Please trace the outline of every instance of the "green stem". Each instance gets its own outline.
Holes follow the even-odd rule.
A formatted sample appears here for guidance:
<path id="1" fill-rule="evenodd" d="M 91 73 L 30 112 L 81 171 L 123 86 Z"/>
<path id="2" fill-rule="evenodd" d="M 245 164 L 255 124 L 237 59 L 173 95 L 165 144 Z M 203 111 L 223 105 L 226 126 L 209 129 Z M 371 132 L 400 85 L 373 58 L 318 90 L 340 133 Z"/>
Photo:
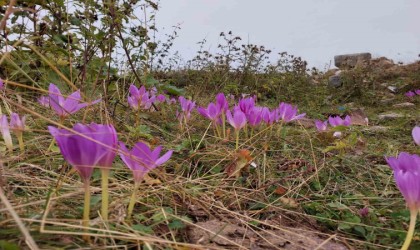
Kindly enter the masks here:
<path id="1" fill-rule="evenodd" d="M 236 151 L 238 149 L 239 145 L 239 130 L 235 130 L 236 138 Z"/>
<path id="2" fill-rule="evenodd" d="M 418 212 L 418 211 L 414 209 L 410 209 L 410 222 L 409 227 L 405 241 L 402 247 L 401 246 L 401 250 L 407 250 L 410 245 L 411 242 L 413 237 L 415 228 L 416 220 Z"/>
<path id="3" fill-rule="evenodd" d="M 140 184 L 139 182 L 135 182 L 133 192 L 131 196 L 128 208 L 127 215 L 127 219 L 130 219 L 133 211 L 136 199 L 137 193 L 138 187 L 139 189 Z"/>
<path id="4" fill-rule="evenodd" d="M 102 178 L 101 179 L 102 195 L 102 199 L 101 214 L 102 218 L 104 221 L 108 221 L 108 209 L 109 199 L 108 184 L 110 169 L 108 168 L 103 168 L 105 167 L 101 168 L 101 174 Z"/>
<path id="5" fill-rule="evenodd" d="M 219 126 L 215 123 L 217 122 L 213 122 L 214 126 L 215 129 L 218 137 L 221 137 L 221 132 L 220 134 Z"/>
<path id="6" fill-rule="evenodd" d="M 223 139 L 226 139 L 226 120 L 225 113 L 223 110 L 222 115 L 222 125 Z"/>
<path id="7" fill-rule="evenodd" d="M 22 153 L 24 150 L 24 144 L 23 137 L 23 133 L 19 131 L 19 132 L 16 133 L 16 135 L 18 139 L 20 150 Z"/>
<path id="8" fill-rule="evenodd" d="M 83 221 L 82 225 L 85 227 L 85 231 L 87 234 L 89 230 L 87 228 L 89 227 L 90 211 L 90 196 L 91 198 L 90 191 L 90 182 L 89 180 L 85 180 L 84 183 L 84 189 L 85 193 L 84 200 Z M 90 240 L 90 237 L 87 235 L 83 235 L 83 239 L 87 242 L 91 241 Z"/>
<path id="9" fill-rule="evenodd" d="M 139 124 L 139 116 L 140 108 L 135 114 L 135 126 L 137 127 Z"/>

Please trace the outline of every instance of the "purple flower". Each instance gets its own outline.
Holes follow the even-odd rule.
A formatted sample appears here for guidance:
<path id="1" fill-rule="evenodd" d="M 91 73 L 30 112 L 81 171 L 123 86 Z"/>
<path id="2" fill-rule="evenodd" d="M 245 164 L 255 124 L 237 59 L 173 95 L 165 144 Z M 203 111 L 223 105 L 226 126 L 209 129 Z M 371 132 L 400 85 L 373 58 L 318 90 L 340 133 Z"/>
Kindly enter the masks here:
<path id="1" fill-rule="evenodd" d="M 261 123 L 262 119 L 262 112 L 263 108 L 261 107 L 256 107 L 256 106 L 251 109 L 250 109 L 246 115 L 246 117 L 250 126 L 255 127 L 259 125 Z"/>
<path id="2" fill-rule="evenodd" d="M 238 108 L 237 107 L 234 111 L 233 116 L 230 110 L 227 111 L 226 116 L 227 120 L 232 127 L 234 127 L 235 130 L 239 130 L 245 126 L 247 121 L 246 118 L 245 114 Z"/>
<path id="3" fill-rule="evenodd" d="M 409 91 L 405 93 L 405 96 L 410 98 L 416 95 L 417 94 L 412 91 Z"/>
<path id="4" fill-rule="evenodd" d="M 167 98 L 166 100 L 167 104 L 171 105 L 172 104 L 176 104 L 177 100 L 174 98 Z"/>
<path id="5" fill-rule="evenodd" d="M 0 132 L 2 135 L 4 141 L 7 148 L 11 151 L 13 150 L 13 144 L 10 132 L 8 120 L 6 115 L 4 113 L 0 118 Z"/>
<path id="6" fill-rule="evenodd" d="M 225 112 L 224 113 L 229 109 L 229 105 L 227 100 L 224 94 L 225 93 L 218 93 L 216 96 L 216 104 L 217 108 L 221 110 L 221 112 Z"/>
<path id="7" fill-rule="evenodd" d="M 83 181 L 85 182 L 89 180 L 92 174 L 94 167 L 99 165 L 108 166 L 115 156 L 115 150 L 113 143 L 116 138 L 115 129 L 110 125 L 93 124 L 87 125 L 78 123 L 72 128 L 77 134 L 65 129 L 60 129 L 50 126 L 48 128 L 51 135 L 53 135 L 56 140 L 64 159 L 78 171 Z"/>
<path id="8" fill-rule="evenodd" d="M 1 78 L 0 80 L 0 90 L 3 90 L 4 88 L 4 82 Z"/>
<path id="9" fill-rule="evenodd" d="M 417 95 L 420 95 L 420 89 L 418 89 L 414 91 Z"/>
<path id="10" fill-rule="evenodd" d="M 129 104 L 134 110 L 145 109 L 150 109 L 150 108 L 156 99 L 155 95 L 148 92 L 144 86 L 142 86 L 138 89 L 134 84 L 131 84 L 129 88 L 129 92 L 130 94 L 127 99 Z"/>
<path id="11" fill-rule="evenodd" d="M 305 113 L 304 113 L 297 115 L 297 107 L 287 103 L 281 102 L 278 109 L 278 117 L 285 122 L 287 122 L 300 119 L 304 117 L 307 114 Z"/>
<path id="12" fill-rule="evenodd" d="M 198 107 L 197 110 L 201 115 L 205 117 L 214 122 L 219 123 L 221 122 L 220 116 L 221 114 L 221 110 L 217 105 L 213 103 L 209 103 L 208 107 L 206 108 L 202 107 Z"/>
<path id="13" fill-rule="evenodd" d="M 66 98 L 64 98 L 57 86 L 51 83 L 49 87 L 49 93 L 50 105 L 61 118 L 64 118 L 71 114 L 75 113 L 79 110 L 89 105 L 97 104 L 101 99 L 96 100 L 90 103 L 80 103 L 81 96 L 80 93 L 80 89 L 70 95 Z"/>
<path id="14" fill-rule="evenodd" d="M 150 147 L 143 142 L 139 142 L 135 145 L 131 151 L 127 149 L 124 143 L 120 142 L 120 156 L 123 161 L 133 172 L 134 181 L 139 184 L 143 179 L 144 175 L 153 169 L 169 160 L 173 152 L 174 151 L 170 150 L 166 153 L 163 156 L 159 157 L 163 146 L 158 146 L 152 151 Z"/>
<path id="15" fill-rule="evenodd" d="M 244 98 L 239 101 L 238 105 L 241 111 L 246 114 L 255 106 L 255 102 L 254 98 L 250 97 L 246 98 Z"/>
<path id="16" fill-rule="evenodd" d="M 420 127 L 417 126 L 413 128 L 412 132 L 412 136 L 416 144 L 420 146 Z"/>
<path id="17" fill-rule="evenodd" d="M 273 124 L 276 120 L 276 116 L 277 110 L 270 111 L 268 107 L 263 107 L 261 112 L 262 120 L 268 125 L 269 125 Z"/>
<path id="18" fill-rule="evenodd" d="M 360 208 L 359 213 L 360 217 L 367 217 L 369 213 L 369 208 L 367 207 L 365 207 L 361 209 Z"/>
<path id="19" fill-rule="evenodd" d="M 182 96 L 181 95 L 178 99 L 180 103 L 181 108 L 181 112 L 177 112 L 177 114 L 176 115 L 180 122 L 187 121 L 190 119 L 191 113 L 191 112 L 194 108 L 196 104 L 193 101 L 189 100 Z"/>
<path id="20" fill-rule="evenodd" d="M 315 125 L 318 131 L 318 132 L 322 132 L 327 131 L 328 127 L 327 128 L 328 124 L 328 121 L 324 121 L 324 122 L 319 120 L 315 120 Z"/>
<path id="21" fill-rule="evenodd" d="M 414 154 L 412 155 L 405 152 L 401 152 L 398 157 L 385 157 L 388 164 L 393 170 L 394 174 L 394 178 L 399 189 L 404 197 L 407 204 L 410 210 L 417 211 L 420 207 L 420 156 Z"/>
<path id="22" fill-rule="evenodd" d="M 162 103 L 163 102 L 165 102 L 166 98 L 166 96 L 162 94 L 159 94 L 156 98 L 156 100 Z"/>
<path id="23" fill-rule="evenodd" d="M 26 118 L 24 115 L 21 120 L 18 114 L 14 113 L 11 114 L 10 123 L 10 130 L 14 131 L 15 132 L 23 132 L 25 129 L 25 122 Z"/>
<path id="24" fill-rule="evenodd" d="M 332 127 L 341 126 L 350 126 L 351 124 L 351 117 L 347 115 L 344 120 L 340 117 L 338 116 L 332 117 L 331 115 L 328 119 L 329 122 Z"/>
<path id="25" fill-rule="evenodd" d="M 45 96 L 40 96 L 37 100 L 39 104 L 45 107 L 49 108 L 50 106 L 50 101 L 49 97 Z"/>

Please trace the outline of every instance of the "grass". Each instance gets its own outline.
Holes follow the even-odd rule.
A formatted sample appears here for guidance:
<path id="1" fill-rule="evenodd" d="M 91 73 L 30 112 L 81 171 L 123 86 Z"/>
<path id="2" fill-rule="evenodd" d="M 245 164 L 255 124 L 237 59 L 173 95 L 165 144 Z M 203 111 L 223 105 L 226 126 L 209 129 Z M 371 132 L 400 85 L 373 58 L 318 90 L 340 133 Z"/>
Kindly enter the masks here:
<path id="1" fill-rule="evenodd" d="M 195 111 L 185 127 L 180 128 L 175 117 L 176 105 L 161 105 L 158 112 L 146 112 L 139 114 L 140 125 L 135 127 L 136 115 L 122 105 L 98 105 L 86 108 L 65 122 L 66 127 L 78 122 L 111 122 L 117 128 L 119 140 L 131 145 L 141 140 L 175 150 L 170 162 L 152 172 L 139 187 L 132 220 L 126 220 L 127 207 L 134 186 L 131 173 L 117 156 L 109 177 L 109 222 L 104 221 L 100 214 L 101 194 L 101 176 L 99 170 L 95 170 L 91 183 L 91 214 L 89 228 L 82 227 L 83 195 L 83 184 L 76 173 L 63 159 L 57 146 L 49 148 L 52 138 L 46 129 L 47 125 L 59 125 L 58 119 L 51 110 L 42 107 L 33 100 L 40 94 L 45 94 L 45 90 L 9 81 L 6 92 L 1 95 L 3 113 L 13 111 L 29 115 L 27 129 L 24 133 L 25 151 L 21 153 L 17 147 L 11 155 L 0 142 L 1 162 L 0 249 L 32 248 L 47 249 L 55 248 L 72 249 L 76 248 L 155 249 L 246 249 L 250 247 L 276 249 L 289 245 L 299 249 L 332 248 L 339 247 L 354 249 L 398 249 L 404 240 L 409 220 L 409 214 L 402 197 L 395 186 L 391 170 L 386 164 L 384 155 L 392 156 L 401 151 L 416 153 L 420 151 L 413 143 L 409 133 L 418 120 L 419 100 L 414 100 L 415 107 L 409 109 L 393 108 L 391 104 L 405 101 L 399 94 L 392 103 L 381 105 L 367 105 L 373 100 L 364 100 L 365 95 L 353 99 L 353 106 L 363 108 L 373 125 L 386 126 L 386 132 L 371 130 L 372 126 L 353 126 L 347 131 L 341 148 L 334 146 L 334 138 L 321 136 L 312 128 L 298 122 L 259 129 L 247 139 L 241 131 L 239 148 L 249 151 L 256 168 L 245 163 L 238 176 L 228 176 L 225 169 L 238 164 L 240 157 L 235 149 L 235 138 L 233 128 L 228 138 L 218 138 L 207 121 Z M 329 101 L 327 95 L 338 94 L 322 85 L 308 87 L 301 85 L 283 85 L 284 92 L 274 97 L 264 97 L 264 89 L 260 94 L 264 103 L 277 105 L 279 100 L 292 100 L 312 118 L 326 119 L 328 115 L 343 113 L 338 108 L 349 103 L 340 103 L 339 98 Z M 192 96 L 202 107 L 214 98 L 215 92 L 198 83 L 186 87 L 188 96 Z M 377 114 L 390 111 L 405 113 L 406 117 L 385 121 L 378 119 Z M 117 90 L 103 99 L 120 102 L 127 106 L 122 90 Z M 61 72 L 47 59 L 41 56 L 56 73 Z M 385 90 L 375 90 L 377 98 L 386 96 Z M 420 247 L 417 233 L 411 247 Z M 366 217 L 358 212 L 367 206 L 369 211 Z M 58 74 L 62 81 L 73 87 L 63 74 Z M 89 244 L 82 239 L 89 235 Z M 350 113 L 352 108 L 346 108 L 345 112 Z M 351 136 L 358 139 L 352 143 Z"/>

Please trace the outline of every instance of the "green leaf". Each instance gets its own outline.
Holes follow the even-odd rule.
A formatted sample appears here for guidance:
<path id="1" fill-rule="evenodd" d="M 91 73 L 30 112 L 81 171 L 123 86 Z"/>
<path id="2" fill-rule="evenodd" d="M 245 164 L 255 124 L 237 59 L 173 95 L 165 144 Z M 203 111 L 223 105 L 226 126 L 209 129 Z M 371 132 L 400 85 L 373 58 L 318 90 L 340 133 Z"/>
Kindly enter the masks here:
<path id="1" fill-rule="evenodd" d="M 137 225 L 133 225 L 132 228 L 133 229 L 142 233 L 147 234 L 153 234 L 154 232 L 152 228 L 152 227 L 141 224 L 135 224 Z"/>
<path id="2" fill-rule="evenodd" d="M 70 23 L 73 25 L 80 26 L 82 24 L 80 19 L 76 18 L 77 17 L 73 17 L 70 19 Z"/>
<path id="3" fill-rule="evenodd" d="M 162 89 L 167 91 L 168 94 L 173 95 L 180 96 L 185 94 L 185 93 L 184 89 L 176 88 L 178 87 L 168 84 L 167 84 L 163 86 Z"/>
<path id="4" fill-rule="evenodd" d="M 0 240 L 0 250 L 18 250 L 20 249 L 19 246 L 14 243 L 12 243 L 2 240 Z"/>
<path id="5" fill-rule="evenodd" d="M 175 219 L 169 223 L 168 226 L 169 228 L 173 230 L 174 229 L 182 229 L 186 227 L 185 223 L 182 221 L 178 219 Z"/>

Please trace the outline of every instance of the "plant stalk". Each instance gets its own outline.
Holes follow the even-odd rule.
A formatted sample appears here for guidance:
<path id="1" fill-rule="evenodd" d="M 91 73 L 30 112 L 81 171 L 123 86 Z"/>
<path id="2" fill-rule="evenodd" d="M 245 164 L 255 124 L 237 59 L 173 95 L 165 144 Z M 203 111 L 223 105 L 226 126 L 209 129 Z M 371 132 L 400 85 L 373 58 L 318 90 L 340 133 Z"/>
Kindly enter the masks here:
<path id="1" fill-rule="evenodd" d="M 102 167 L 101 170 L 101 177 L 102 175 L 101 181 L 102 195 L 101 214 L 102 218 L 104 221 L 108 221 L 108 213 L 109 199 L 108 184 L 110 169 L 108 168 Z"/>
<path id="2" fill-rule="evenodd" d="M 90 230 L 86 229 L 89 227 L 90 211 L 90 199 L 91 195 L 90 192 L 90 180 L 84 180 L 84 189 L 85 193 L 84 200 L 83 221 L 82 224 L 86 233 Z M 90 242 L 90 236 L 88 235 L 83 235 L 83 240 L 87 242 Z"/>
<path id="3" fill-rule="evenodd" d="M 407 250 L 409 247 L 413 237 L 415 228 L 416 220 L 418 212 L 416 209 L 410 209 L 410 222 L 409 227 L 405 241 L 402 247 L 401 246 L 401 250 Z"/>
<path id="4" fill-rule="evenodd" d="M 23 152 L 24 152 L 24 148 L 23 133 L 21 132 L 17 132 L 16 135 L 18 139 L 20 151 Z"/>
<path id="5" fill-rule="evenodd" d="M 130 219 L 133 211 L 136 199 L 138 189 L 140 185 L 140 183 L 139 182 L 135 182 L 133 192 L 130 199 L 127 214 L 127 219 Z"/>
<path id="6" fill-rule="evenodd" d="M 239 145 L 239 130 L 235 130 L 236 138 L 236 151 L 238 149 Z"/>

